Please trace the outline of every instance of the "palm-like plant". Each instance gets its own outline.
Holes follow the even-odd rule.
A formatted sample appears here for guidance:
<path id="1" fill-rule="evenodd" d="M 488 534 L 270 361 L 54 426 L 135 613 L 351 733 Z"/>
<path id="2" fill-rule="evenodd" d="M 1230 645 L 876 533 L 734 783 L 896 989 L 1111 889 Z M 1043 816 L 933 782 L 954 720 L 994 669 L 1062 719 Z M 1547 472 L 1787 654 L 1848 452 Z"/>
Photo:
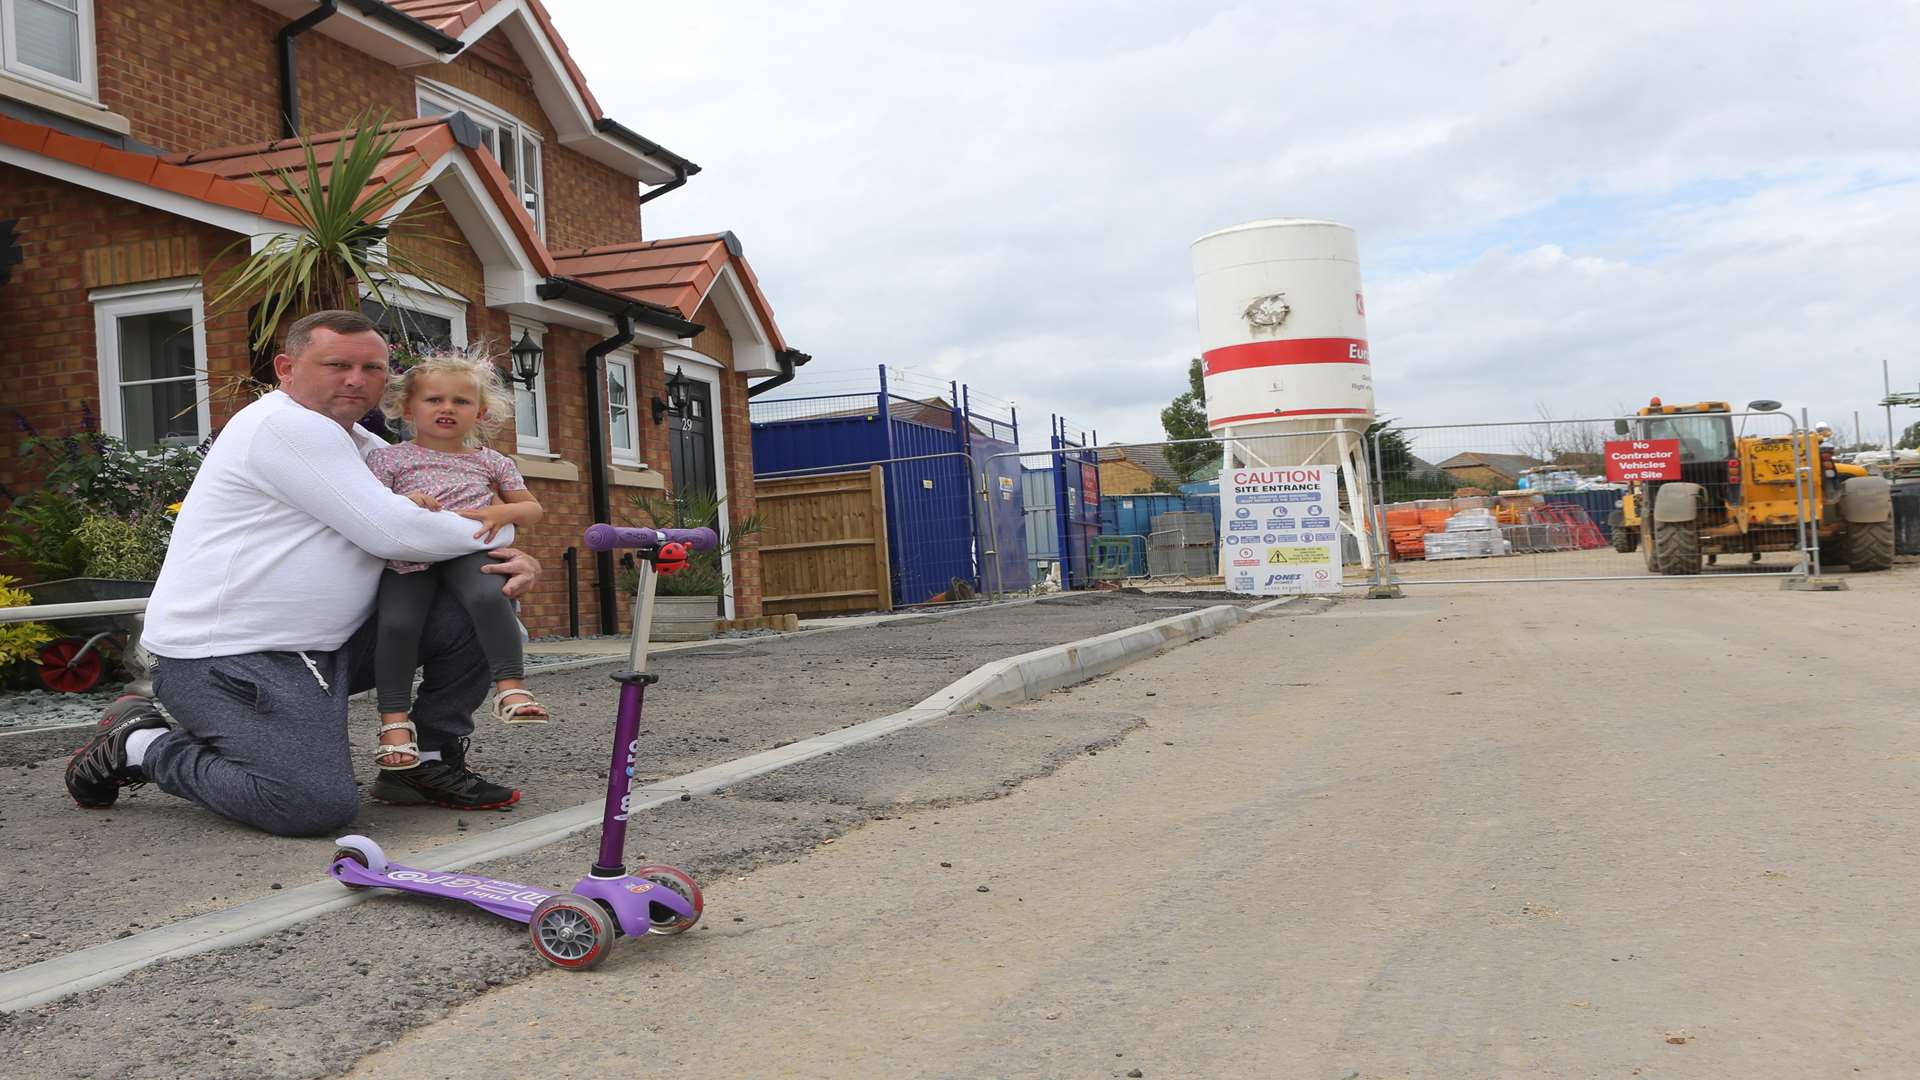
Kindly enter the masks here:
<path id="1" fill-rule="evenodd" d="M 381 306 L 390 306 L 382 287 L 400 278 L 413 278 L 434 289 L 429 269 L 405 250 L 396 249 L 395 241 L 452 243 L 422 227 L 430 207 L 395 211 L 416 193 L 424 166 L 417 160 L 391 178 L 376 175 L 401 133 L 384 129 L 386 115 L 363 114 L 333 148 L 332 160 L 325 162 L 309 137 L 300 136 L 305 168 L 300 172 L 275 165 L 271 175 L 255 174 L 273 204 L 294 221 L 295 231 L 240 239 L 220 254 L 243 252 L 243 257 L 219 277 L 208 315 L 217 315 L 257 300 L 250 318 L 250 338 L 256 350 L 269 344 L 286 315 L 329 309 L 357 310 L 363 286 Z"/>

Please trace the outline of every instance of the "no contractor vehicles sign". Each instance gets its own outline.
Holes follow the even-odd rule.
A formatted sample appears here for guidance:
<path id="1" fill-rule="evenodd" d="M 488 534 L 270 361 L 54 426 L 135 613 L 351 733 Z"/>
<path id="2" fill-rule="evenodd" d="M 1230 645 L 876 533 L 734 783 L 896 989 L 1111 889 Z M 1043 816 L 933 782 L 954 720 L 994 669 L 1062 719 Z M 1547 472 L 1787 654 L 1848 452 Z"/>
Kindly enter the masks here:
<path id="1" fill-rule="evenodd" d="M 1337 466 L 1298 466 L 1281 468 L 1228 470 L 1224 478 L 1221 550 L 1228 591 L 1253 595 L 1285 595 L 1303 593 L 1337 593 L 1341 586 L 1340 544 L 1337 528 Z"/>
<path id="2" fill-rule="evenodd" d="M 1617 483 L 1676 480 L 1681 478 L 1681 448 L 1679 439 L 1658 439 L 1654 440 L 1625 440 L 1609 441 L 1604 444 L 1606 477 Z"/>

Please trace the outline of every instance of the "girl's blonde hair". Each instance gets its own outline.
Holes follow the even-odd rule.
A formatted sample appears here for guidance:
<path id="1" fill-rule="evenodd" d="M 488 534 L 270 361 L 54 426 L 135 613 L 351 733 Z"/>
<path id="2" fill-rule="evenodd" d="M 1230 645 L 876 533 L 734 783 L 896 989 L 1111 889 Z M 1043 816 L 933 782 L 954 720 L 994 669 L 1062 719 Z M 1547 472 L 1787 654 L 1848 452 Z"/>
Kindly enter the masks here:
<path id="1" fill-rule="evenodd" d="M 499 368 L 487 346 L 483 344 L 427 354 L 389 382 L 382 400 L 382 413 L 409 437 L 414 433 L 404 419 L 405 407 L 425 375 L 464 376 L 473 383 L 482 414 L 466 441 L 469 446 L 481 446 L 496 435 L 514 410 L 514 400 L 507 390 Z"/>

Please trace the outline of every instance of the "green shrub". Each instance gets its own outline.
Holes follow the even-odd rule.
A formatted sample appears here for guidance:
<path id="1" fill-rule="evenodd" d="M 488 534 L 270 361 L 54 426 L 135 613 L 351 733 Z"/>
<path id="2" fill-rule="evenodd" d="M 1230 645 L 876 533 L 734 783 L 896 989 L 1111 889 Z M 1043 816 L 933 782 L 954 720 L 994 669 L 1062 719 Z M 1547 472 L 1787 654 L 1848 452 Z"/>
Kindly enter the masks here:
<path id="1" fill-rule="evenodd" d="M 156 579 L 164 560 L 171 535 L 172 520 L 165 512 L 146 512 L 128 520 L 102 515 L 89 516 L 75 531 L 74 535 L 85 551 L 84 575 L 92 577 L 147 581 Z"/>
<path id="2" fill-rule="evenodd" d="M 0 519 L 0 543 L 10 555 L 29 565 L 45 580 L 84 575 L 87 553 L 76 533 L 88 516 L 88 508 L 82 500 L 59 491 L 44 489 L 15 501 Z"/>
<path id="3" fill-rule="evenodd" d="M 46 625 L 36 622 L 0 624 L 0 668 L 37 657 L 40 648 L 57 637 Z M 13 587 L 16 579 L 6 575 L 0 575 L 0 608 L 30 606 L 33 602 L 31 595 L 24 590 Z"/>

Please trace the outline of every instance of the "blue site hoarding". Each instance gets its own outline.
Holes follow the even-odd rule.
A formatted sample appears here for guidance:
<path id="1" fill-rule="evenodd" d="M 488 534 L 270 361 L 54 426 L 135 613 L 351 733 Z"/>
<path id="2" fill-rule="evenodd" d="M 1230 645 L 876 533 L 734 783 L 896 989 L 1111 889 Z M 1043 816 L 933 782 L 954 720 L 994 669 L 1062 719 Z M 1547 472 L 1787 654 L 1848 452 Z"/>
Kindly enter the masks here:
<path id="1" fill-rule="evenodd" d="M 977 592 L 988 586 L 974 538 L 987 532 L 975 494 L 982 478 L 969 471 L 967 453 L 977 468 L 985 468 L 991 455 L 1017 446 L 1016 417 L 999 418 L 971 412 L 971 394 L 954 384 L 925 393 L 924 380 L 890 380 L 884 365 L 875 392 L 777 399 L 753 403 L 752 434 L 756 474 L 839 471 L 883 462 L 891 585 L 896 605 L 924 603 L 950 595 L 957 580 Z M 990 546 L 999 560 L 997 588 L 1025 589 L 1030 582 L 1016 494 L 995 509 L 998 536 Z M 990 493 L 999 498 L 1002 473 L 1014 478 L 1013 489 L 1017 492 L 1018 460 L 991 463 L 996 475 L 985 477 Z"/>

